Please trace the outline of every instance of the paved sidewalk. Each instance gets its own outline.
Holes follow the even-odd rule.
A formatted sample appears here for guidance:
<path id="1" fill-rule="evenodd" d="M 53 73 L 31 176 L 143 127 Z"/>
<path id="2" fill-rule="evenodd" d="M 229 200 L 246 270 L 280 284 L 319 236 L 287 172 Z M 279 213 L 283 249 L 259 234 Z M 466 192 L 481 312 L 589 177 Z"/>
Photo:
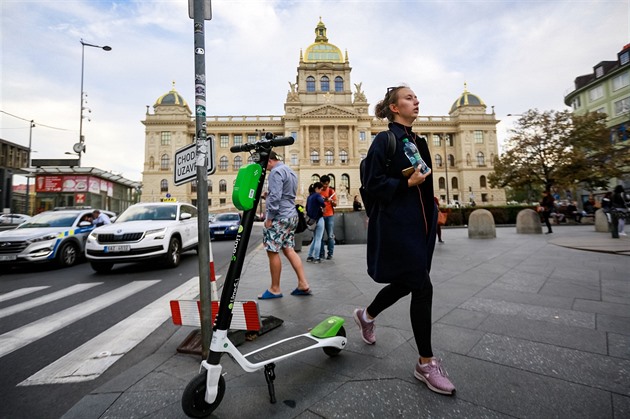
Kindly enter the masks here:
<path id="1" fill-rule="evenodd" d="M 314 294 L 311 298 L 290 296 L 297 280 L 286 260 L 283 266 L 283 298 L 259 302 L 261 314 L 282 318 L 285 324 L 251 342 L 244 343 L 239 349 L 245 353 L 280 339 L 302 333 L 330 315 L 344 316 L 349 345 L 338 357 L 330 358 L 320 350 L 312 350 L 276 364 L 276 404 L 270 404 L 263 372 L 246 373 L 226 355 L 223 359 L 227 393 L 212 417 L 221 418 L 389 418 L 454 417 L 527 418 L 630 418 L 630 238 L 612 239 L 610 234 L 598 233 L 591 226 L 557 226 L 551 235 L 517 235 L 515 227 L 497 228 L 497 239 L 470 240 L 465 229 L 443 229 L 444 244 L 436 247 L 432 275 L 434 285 L 433 346 L 458 390 L 454 398 L 435 394 L 414 378 L 413 369 L 417 356 L 409 318 L 409 296 L 381 314 L 377 320 L 377 344 L 370 346 L 364 344 L 352 319 L 352 310 L 367 305 L 381 287 L 366 275 L 364 245 L 336 246 L 334 258 L 319 265 L 304 264 Z M 157 352 L 86 396 L 66 414 L 63 418 L 185 418 L 180 402 L 184 387 L 199 372 L 200 357 L 175 352 L 193 328 L 172 326 L 173 335 Z M 255 299 L 269 284 L 267 258 L 260 248 L 246 260 L 238 299 Z M 306 246 L 300 254 L 306 259 Z"/>

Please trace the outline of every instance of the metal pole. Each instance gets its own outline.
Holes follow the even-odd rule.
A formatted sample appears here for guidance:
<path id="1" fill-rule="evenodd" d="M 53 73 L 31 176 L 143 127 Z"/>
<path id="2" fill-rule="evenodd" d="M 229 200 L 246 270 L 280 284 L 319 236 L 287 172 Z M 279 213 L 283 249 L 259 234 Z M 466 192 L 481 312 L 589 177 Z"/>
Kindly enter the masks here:
<path id="1" fill-rule="evenodd" d="M 32 136 L 32 128 L 35 128 L 34 120 L 31 120 L 29 124 L 30 124 L 29 135 L 28 158 L 28 168 L 32 167 L 31 166 L 31 158 Z M 25 209 L 25 214 L 30 215 L 29 211 L 30 201 L 30 176 L 27 176 L 26 194 Z"/>
<path id="2" fill-rule="evenodd" d="M 198 244 L 199 252 L 198 256 L 200 289 L 202 358 L 208 357 L 212 331 L 210 280 L 210 240 L 209 236 L 207 172 L 209 157 L 209 144 L 206 131 L 206 78 L 205 61 L 204 0 L 193 0 L 194 42 L 195 64 L 195 111 L 196 123 L 195 127 L 197 148 L 196 147 L 197 167 L 197 196 L 199 240 Z"/>
<path id="3" fill-rule="evenodd" d="M 84 142 L 82 133 L 83 121 L 83 106 L 84 84 L 84 58 L 85 44 L 81 38 L 80 42 L 82 46 L 81 72 L 80 100 L 80 115 L 79 138 L 79 143 L 83 146 Z M 81 152 L 78 152 L 78 167 L 81 167 Z"/>
<path id="4" fill-rule="evenodd" d="M 449 160 L 448 158 L 446 142 L 446 134 L 443 134 L 444 146 L 445 155 L 444 158 L 445 167 L 446 187 L 446 199 L 447 205 L 450 204 L 449 191 L 448 167 Z"/>

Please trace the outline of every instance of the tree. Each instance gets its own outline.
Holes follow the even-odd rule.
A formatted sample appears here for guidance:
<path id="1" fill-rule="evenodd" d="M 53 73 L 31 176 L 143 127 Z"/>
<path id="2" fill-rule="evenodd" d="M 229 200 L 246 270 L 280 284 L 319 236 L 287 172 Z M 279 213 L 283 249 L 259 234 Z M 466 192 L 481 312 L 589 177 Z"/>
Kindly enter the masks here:
<path id="1" fill-rule="evenodd" d="M 517 122 L 516 128 L 510 131 L 511 135 L 506 144 L 506 152 L 494 160 L 494 172 L 489 175 L 488 179 L 492 187 L 511 187 L 517 189 L 538 189 L 551 190 L 552 186 L 564 189 L 572 189 L 579 183 L 584 183 L 586 188 L 590 190 L 599 186 L 605 186 L 610 178 L 620 175 L 618 162 L 621 156 L 616 156 L 613 145 L 609 139 L 609 131 L 606 127 L 606 115 L 602 113 L 588 113 L 582 116 L 574 115 L 567 111 L 547 111 L 541 112 L 536 109 L 528 110 Z"/>

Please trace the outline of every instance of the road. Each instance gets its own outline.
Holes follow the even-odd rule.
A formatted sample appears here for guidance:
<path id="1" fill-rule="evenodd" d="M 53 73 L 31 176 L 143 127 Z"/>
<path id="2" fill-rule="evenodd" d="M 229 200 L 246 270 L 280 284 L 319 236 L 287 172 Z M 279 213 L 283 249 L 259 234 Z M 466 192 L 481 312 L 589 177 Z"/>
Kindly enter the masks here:
<path id="1" fill-rule="evenodd" d="M 183 254 L 180 266 L 174 269 L 164 269 L 154 262 L 115 265 L 111 273 L 104 275 L 95 274 L 89 264 L 85 262 L 70 268 L 57 269 L 46 266 L 21 266 L 15 270 L 0 265 L 0 393 L 2 397 L 0 418 L 59 418 L 85 395 L 155 351 L 170 337 L 176 327 L 171 324 L 168 300 L 182 298 L 194 299 L 198 294 L 198 259 L 194 251 Z M 212 251 L 219 287 L 226 273 L 233 248 L 233 240 L 212 241 Z M 256 223 L 248 246 L 250 251 L 262 242 L 261 226 Z"/>

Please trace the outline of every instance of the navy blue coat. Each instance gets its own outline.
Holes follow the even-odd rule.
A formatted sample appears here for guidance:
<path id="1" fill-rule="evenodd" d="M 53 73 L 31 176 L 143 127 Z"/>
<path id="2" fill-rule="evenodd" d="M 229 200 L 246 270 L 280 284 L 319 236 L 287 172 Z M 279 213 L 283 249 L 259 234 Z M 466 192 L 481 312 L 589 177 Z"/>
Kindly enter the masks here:
<path id="1" fill-rule="evenodd" d="M 386 171 L 387 133 L 382 131 L 374 139 L 366 157 L 365 168 L 365 188 L 376 200 L 375 207 L 369 218 L 368 227 L 367 259 L 368 273 L 377 283 L 402 283 L 414 288 L 420 287 L 428 280 L 436 238 L 437 212 L 435 206 L 432 173 L 420 186 L 408 187 L 407 180 L 402 174 L 402 170 L 411 165 L 403 150 L 403 138 L 414 139 L 423 159 L 431 168 L 432 163 L 428 145 L 424 139 L 415 137 L 410 128 L 396 123 L 390 123 L 389 127 L 396 137 L 396 151 L 392 157 L 390 167 Z"/>

